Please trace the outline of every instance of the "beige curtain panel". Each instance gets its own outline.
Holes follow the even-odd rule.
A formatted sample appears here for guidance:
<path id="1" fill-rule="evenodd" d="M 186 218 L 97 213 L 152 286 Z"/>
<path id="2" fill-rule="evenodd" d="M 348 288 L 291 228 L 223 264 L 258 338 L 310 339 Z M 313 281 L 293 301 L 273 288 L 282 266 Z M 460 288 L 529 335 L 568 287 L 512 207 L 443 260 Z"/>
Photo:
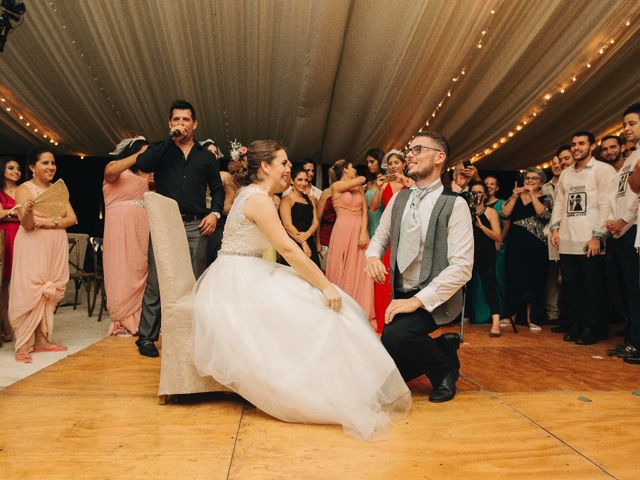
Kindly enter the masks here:
<path id="1" fill-rule="evenodd" d="M 185 98 L 196 106 L 199 123 L 197 138 L 214 138 L 225 151 L 233 138 L 246 142 L 265 137 L 283 139 L 293 160 L 311 156 L 327 164 L 343 157 L 361 163 L 367 148 L 402 148 L 419 128 L 439 130 L 450 138 L 456 160 L 475 158 L 480 168 L 513 169 L 549 161 L 557 146 L 568 141 L 573 131 L 586 127 L 599 135 L 618 126 L 625 106 L 640 100 L 637 60 L 640 47 L 640 0 L 64 0 L 26 1 L 27 10 L 22 23 L 10 33 L 0 60 L 0 94 L 5 100 L 0 116 L 0 153 L 23 153 L 39 142 L 52 142 L 57 152 L 82 155 L 106 155 L 121 138 L 141 134 L 154 141 L 167 134 L 168 106 L 173 99 Z"/>

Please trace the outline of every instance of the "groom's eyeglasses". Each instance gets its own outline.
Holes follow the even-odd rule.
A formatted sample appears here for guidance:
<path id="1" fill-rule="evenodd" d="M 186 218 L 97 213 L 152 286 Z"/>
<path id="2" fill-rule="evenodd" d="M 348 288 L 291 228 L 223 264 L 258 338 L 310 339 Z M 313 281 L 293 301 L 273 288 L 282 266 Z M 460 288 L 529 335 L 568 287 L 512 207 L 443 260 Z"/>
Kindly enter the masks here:
<path id="1" fill-rule="evenodd" d="M 404 152 L 405 156 L 407 156 L 411 153 L 414 157 L 415 156 L 419 155 L 422 151 L 424 149 L 440 152 L 443 150 L 423 145 L 415 145 L 415 146 L 405 149 Z"/>

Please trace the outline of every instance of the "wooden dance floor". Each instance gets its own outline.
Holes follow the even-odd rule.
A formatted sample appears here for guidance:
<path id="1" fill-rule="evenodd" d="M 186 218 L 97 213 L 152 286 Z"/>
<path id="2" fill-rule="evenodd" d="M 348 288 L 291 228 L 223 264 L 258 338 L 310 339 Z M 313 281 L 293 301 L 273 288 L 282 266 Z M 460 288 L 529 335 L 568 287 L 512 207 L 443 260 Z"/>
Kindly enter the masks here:
<path id="1" fill-rule="evenodd" d="M 55 479 L 425 479 L 640 479 L 640 367 L 606 357 L 605 351 L 614 341 L 584 348 L 563 342 L 560 336 L 547 330 L 535 335 L 522 327 L 517 335 L 506 329 L 500 339 L 488 338 L 488 326 L 470 326 L 461 350 L 462 372 L 455 401 L 437 405 L 427 402 L 428 381 L 414 383 L 414 405 L 409 416 L 393 426 L 388 441 L 373 443 L 354 440 L 336 426 L 286 424 L 269 417 L 234 395 L 214 394 L 186 397 L 176 404 L 159 405 L 156 395 L 160 359 L 140 358 L 131 338 L 109 337 L 5 389 L 0 391 L 0 480 Z"/>

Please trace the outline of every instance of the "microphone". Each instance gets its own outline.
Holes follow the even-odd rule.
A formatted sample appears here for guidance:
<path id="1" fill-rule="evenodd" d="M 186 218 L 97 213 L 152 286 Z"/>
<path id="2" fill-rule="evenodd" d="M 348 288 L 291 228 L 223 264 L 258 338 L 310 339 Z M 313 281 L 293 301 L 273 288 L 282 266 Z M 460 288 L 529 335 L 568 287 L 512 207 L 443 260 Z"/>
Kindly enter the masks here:
<path id="1" fill-rule="evenodd" d="M 171 137 L 169 138 L 174 138 L 182 135 L 180 131 L 176 129 L 176 130 L 171 131 L 169 136 Z"/>

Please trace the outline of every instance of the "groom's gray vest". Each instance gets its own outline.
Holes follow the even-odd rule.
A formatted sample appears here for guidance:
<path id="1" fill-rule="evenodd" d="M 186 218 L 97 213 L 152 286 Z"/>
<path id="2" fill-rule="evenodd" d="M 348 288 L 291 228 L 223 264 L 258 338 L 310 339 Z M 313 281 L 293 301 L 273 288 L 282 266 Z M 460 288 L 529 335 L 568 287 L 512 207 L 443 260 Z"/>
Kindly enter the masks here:
<path id="1" fill-rule="evenodd" d="M 449 220 L 453 210 L 457 195 L 447 190 L 443 190 L 436 202 L 430 218 L 425 240 L 420 273 L 419 288 L 423 289 L 448 266 L 448 228 Z M 394 286 L 396 279 L 396 267 L 397 251 L 400 235 L 400 231 L 403 213 L 412 191 L 406 188 L 398 193 L 392 209 L 391 220 L 390 255 L 390 277 L 392 296 L 394 295 Z M 460 288 L 451 298 L 431 312 L 436 324 L 441 325 L 451 322 L 461 313 L 463 302 L 462 290 Z"/>

